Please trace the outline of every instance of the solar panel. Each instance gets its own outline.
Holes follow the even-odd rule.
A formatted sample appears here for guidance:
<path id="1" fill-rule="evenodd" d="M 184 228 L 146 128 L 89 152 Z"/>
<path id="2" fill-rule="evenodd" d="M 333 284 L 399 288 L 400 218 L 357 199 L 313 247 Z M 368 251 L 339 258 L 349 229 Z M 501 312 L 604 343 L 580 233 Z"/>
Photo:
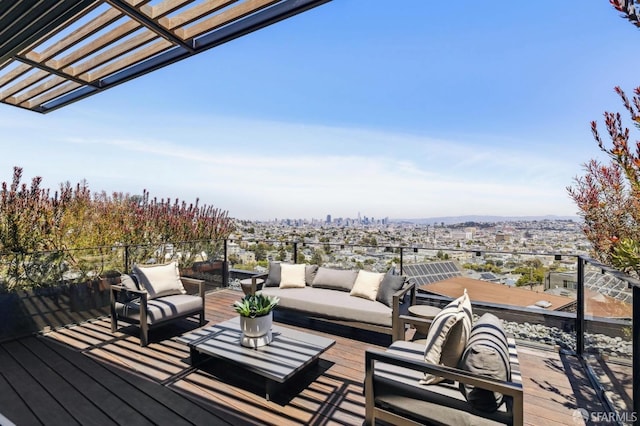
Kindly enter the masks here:
<path id="1" fill-rule="evenodd" d="M 621 301 L 627 302 L 631 302 L 632 298 L 631 290 L 625 282 L 612 276 L 592 271 L 585 272 L 585 288 L 603 294 L 607 295 Z"/>
<path id="2" fill-rule="evenodd" d="M 456 263 L 452 261 L 443 261 L 441 262 L 434 262 L 418 264 L 403 265 L 403 272 L 407 277 L 411 278 L 418 286 L 444 280 L 453 277 L 462 276 L 462 273 Z"/>

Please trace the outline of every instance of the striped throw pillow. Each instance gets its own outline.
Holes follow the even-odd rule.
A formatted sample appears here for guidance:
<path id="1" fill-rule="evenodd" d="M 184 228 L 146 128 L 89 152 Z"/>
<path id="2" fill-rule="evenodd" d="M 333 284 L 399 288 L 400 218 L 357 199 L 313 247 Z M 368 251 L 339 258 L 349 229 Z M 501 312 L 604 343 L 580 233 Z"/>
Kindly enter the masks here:
<path id="1" fill-rule="evenodd" d="M 450 303 L 441 311 L 434 318 L 429 330 L 426 340 L 425 355 L 425 362 L 438 365 L 444 365 L 452 367 L 457 367 L 468 340 L 471 328 L 472 319 L 471 303 L 465 288 L 464 294 Z M 426 373 L 420 384 L 435 384 L 441 382 L 442 378 Z"/>

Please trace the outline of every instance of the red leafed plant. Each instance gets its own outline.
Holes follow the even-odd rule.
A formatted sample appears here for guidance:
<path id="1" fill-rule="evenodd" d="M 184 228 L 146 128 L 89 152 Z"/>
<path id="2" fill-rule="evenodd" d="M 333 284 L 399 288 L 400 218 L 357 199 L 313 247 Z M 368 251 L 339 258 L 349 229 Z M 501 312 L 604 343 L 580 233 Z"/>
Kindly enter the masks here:
<path id="1" fill-rule="evenodd" d="M 599 147 L 611 159 L 607 165 L 593 159 L 585 165 L 585 176 L 575 178 L 575 186 L 567 188 L 570 196 L 575 201 L 584 220 L 584 233 L 593 246 L 592 255 L 601 261 L 612 265 L 626 272 L 640 276 L 640 142 L 636 141 L 630 145 L 630 129 L 623 126 L 621 113 L 604 112 L 605 128 L 610 140 L 608 144 L 603 141 L 595 121 L 591 123 L 592 133 Z M 615 89 L 636 128 L 640 128 L 640 87 L 635 89 L 631 102 L 622 89 L 617 86 Z"/>
<path id="2" fill-rule="evenodd" d="M 134 253 L 137 257 L 131 260 L 145 261 L 153 254 L 161 252 L 170 243 L 223 240 L 228 237 L 235 227 L 226 211 L 196 202 L 189 204 L 177 200 L 151 199 L 146 189 L 141 196 L 118 193 L 107 195 L 104 191 L 92 195 L 87 183 L 83 181 L 73 186 L 69 182 L 65 183 L 51 197 L 50 190 L 39 188 L 42 180 L 39 176 L 32 179 L 30 186 L 22 182 L 22 168 L 14 167 L 11 183 L 3 182 L 0 189 L 0 255 L 9 260 L 0 263 L 0 283 L 4 282 L 4 287 L 11 288 L 25 281 L 30 285 L 39 285 L 69 270 L 77 272 L 87 271 L 96 272 L 95 264 L 89 264 L 87 259 L 98 258 L 104 263 L 104 250 L 100 249 L 90 254 L 89 248 L 132 245 L 148 246 Z M 194 244 L 180 253 L 182 262 L 194 262 L 196 253 L 201 253 L 203 245 Z"/>

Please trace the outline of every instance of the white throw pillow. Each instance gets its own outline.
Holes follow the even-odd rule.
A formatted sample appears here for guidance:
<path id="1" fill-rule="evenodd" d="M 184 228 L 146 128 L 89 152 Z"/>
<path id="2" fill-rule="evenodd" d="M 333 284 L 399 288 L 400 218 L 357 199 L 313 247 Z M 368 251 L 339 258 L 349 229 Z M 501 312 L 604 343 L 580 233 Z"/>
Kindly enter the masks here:
<path id="1" fill-rule="evenodd" d="M 306 282 L 305 278 L 306 266 L 305 264 L 287 264 L 281 263 L 281 276 L 280 281 L 279 288 L 303 288 L 306 286 Z"/>
<path id="2" fill-rule="evenodd" d="M 360 270 L 355 281 L 350 293 L 350 295 L 376 301 L 378 290 L 385 274 L 383 273 L 371 272 L 363 270 Z"/>
<path id="3" fill-rule="evenodd" d="M 177 262 L 172 262 L 168 264 L 162 265 L 140 266 L 134 265 L 132 271 L 136 276 L 140 284 L 147 291 L 149 299 L 170 295 L 181 294 L 187 294 L 180 279 L 178 266 Z"/>

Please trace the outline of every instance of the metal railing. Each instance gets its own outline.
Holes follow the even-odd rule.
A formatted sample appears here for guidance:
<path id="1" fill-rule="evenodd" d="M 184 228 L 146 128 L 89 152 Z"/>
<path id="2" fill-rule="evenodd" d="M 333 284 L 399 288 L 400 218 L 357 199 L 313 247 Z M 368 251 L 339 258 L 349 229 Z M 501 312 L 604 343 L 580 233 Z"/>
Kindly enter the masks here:
<path id="1" fill-rule="evenodd" d="M 479 266 L 491 259 L 512 258 L 519 262 L 524 260 L 544 257 L 550 263 L 575 259 L 575 280 L 576 302 L 574 311 L 557 312 L 541 309 L 493 303 L 474 303 L 474 310 L 500 313 L 500 317 L 518 323 L 531 322 L 557 329 L 566 334 L 575 333 L 575 342 L 566 347 L 582 359 L 594 385 L 604 399 L 611 392 L 599 383 L 597 364 L 630 363 L 631 396 L 608 402 L 612 411 L 628 410 L 640 414 L 640 281 L 585 256 L 576 254 L 500 251 L 472 248 L 465 249 L 457 248 L 411 247 L 396 245 L 366 245 L 347 243 L 244 239 L 240 242 L 250 251 L 259 243 L 264 243 L 271 249 L 266 255 L 266 261 L 278 258 L 295 263 L 310 263 L 315 253 L 321 250 L 323 255 L 315 258 L 324 264 L 349 268 L 358 266 L 382 272 L 392 266 L 402 273 L 411 265 L 422 262 L 448 259 Z M 104 247 L 70 250 L 61 255 L 49 253 L 15 254 L 0 254 L 1 285 L 0 306 L 3 302 L 2 297 L 7 295 L 6 306 L 21 305 L 16 311 L 24 311 L 28 317 L 38 315 L 44 319 L 44 307 L 58 305 L 62 310 L 74 311 L 74 298 L 93 298 L 97 301 L 77 315 L 60 314 L 60 310 L 50 314 L 59 319 L 55 321 L 31 321 L 41 330 L 108 314 L 99 307 L 105 284 L 99 280 L 110 270 L 128 272 L 134 263 L 162 262 L 175 259 L 191 274 L 206 274 L 205 269 L 215 261 L 218 284 L 223 287 L 229 284 L 229 260 L 237 254 L 237 241 L 221 240 L 217 241 L 191 241 L 157 245 Z M 607 295 L 590 288 L 589 280 L 598 275 L 611 277 L 622 282 L 627 286 L 630 302 L 619 305 L 629 308 L 629 316 L 599 316 L 593 307 L 600 303 L 608 304 L 599 300 Z M 604 351 L 594 343 L 594 336 L 605 335 L 624 346 L 627 339 L 631 340 L 631 357 L 612 350 Z M 6 274 L 9 270 L 34 284 L 33 289 L 11 289 L 10 280 Z M 449 300 L 445 297 L 420 294 L 421 303 L 444 304 Z M 79 292 L 74 288 L 88 283 L 87 290 Z M 38 261 L 51 263 L 39 268 L 34 267 Z M 46 290 L 63 287 L 67 290 L 59 292 Z M 8 312 L 2 320 L 5 325 L 12 323 L 6 319 Z M 24 263 L 20 268 L 16 264 L 18 259 Z M 640 424 L 634 416 L 633 424 Z"/>

